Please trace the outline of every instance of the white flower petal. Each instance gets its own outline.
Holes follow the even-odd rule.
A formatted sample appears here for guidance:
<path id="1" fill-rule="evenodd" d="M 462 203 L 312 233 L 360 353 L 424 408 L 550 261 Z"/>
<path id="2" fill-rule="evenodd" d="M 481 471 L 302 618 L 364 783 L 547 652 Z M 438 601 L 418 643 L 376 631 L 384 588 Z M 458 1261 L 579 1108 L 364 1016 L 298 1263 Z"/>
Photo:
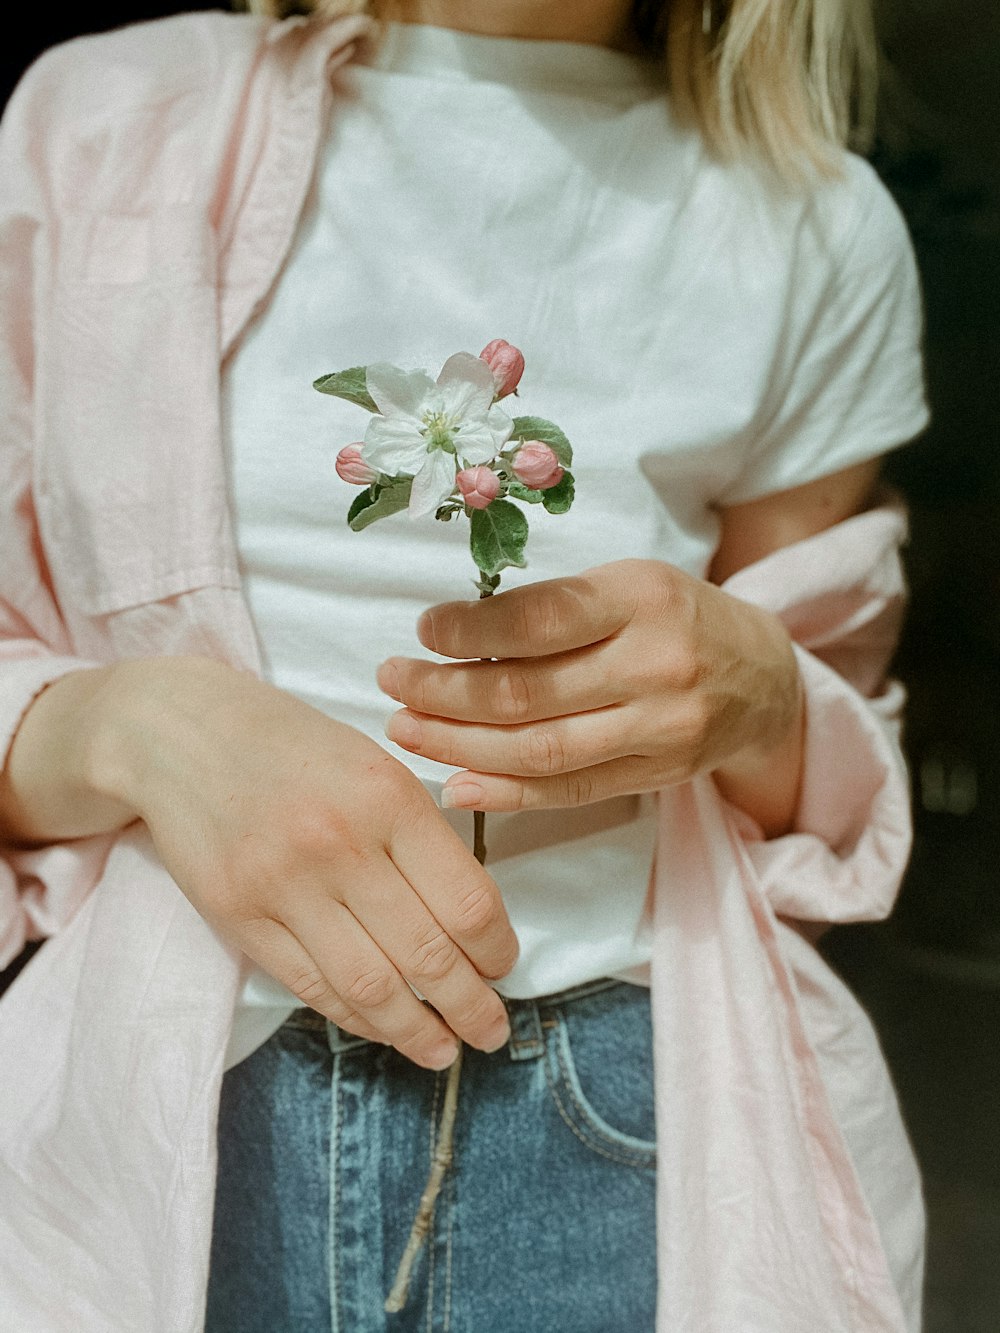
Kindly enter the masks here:
<path id="1" fill-rule="evenodd" d="M 513 432 L 513 420 L 500 406 L 492 406 L 487 413 L 487 421 L 494 434 L 498 451 L 509 440 Z"/>
<path id="2" fill-rule="evenodd" d="M 503 442 L 498 443 L 492 430 L 485 419 L 481 417 L 462 423 L 454 435 L 454 443 L 457 454 L 468 465 L 480 465 L 493 461 Z"/>
<path id="3" fill-rule="evenodd" d="M 462 352 L 453 355 L 447 360 L 438 377 L 437 384 L 442 395 L 447 413 L 453 416 L 471 416 L 484 414 L 492 403 L 495 393 L 495 383 L 492 371 L 485 362 L 469 353 Z"/>
<path id="4" fill-rule="evenodd" d="M 407 372 L 389 363 L 377 363 L 367 367 L 366 383 L 368 391 L 383 415 L 420 420 L 423 403 L 427 395 L 434 390 L 434 383 L 426 371 Z"/>
<path id="5" fill-rule="evenodd" d="M 408 509 L 409 516 L 414 519 L 435 511 L 455 488 L 456 461 L 454 456 L 444 451 L 436 450 L 426 456 L 425 464 L 416 475 L 413 482 Z"/>
<path id="6" fill-rule="evenodd" d="M 373 416 L 369 422 L 361 450 L 361 458 L 372 467 L 388 475 L 413 475 L 421 468 L 427 457 L 427 443 L 417 424 L 412 421 Z"/>

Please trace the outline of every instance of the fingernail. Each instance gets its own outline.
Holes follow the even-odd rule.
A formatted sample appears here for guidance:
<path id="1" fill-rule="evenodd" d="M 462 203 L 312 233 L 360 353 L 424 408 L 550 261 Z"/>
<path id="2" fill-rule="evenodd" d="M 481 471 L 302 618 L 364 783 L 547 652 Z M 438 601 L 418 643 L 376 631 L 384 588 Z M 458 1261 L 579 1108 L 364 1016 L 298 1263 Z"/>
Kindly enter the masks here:
<path id="1" fill-rule="evenodd" d="M 417 636 L 422 645 L 432 651 L 435 650 L 433 626 L 432 618 L 429 612 L 423 612 L 419 618 L 417 624 Z"/>
<path id="2" fill-rule="evenodd" d="M 442 1070 L 451 1066 L 457 1057 L 458 1047 L 452 1042 L 448 1041 L 435 1048 L 428 1057 L 428 1065 L 435 1070 Z"/>
<path id="3" fill-rule="evenodd" d="M 390 718 L 385 729 L 386 734 L 389 739 L 404 747 L 411 748 L 419 746 L 421 740 L 422 730 L 420 724 L 407 713 L 397 713 Z"/>
<path id="4" fill-rule="evenodd" d="M 377 682 L 380 688 L 393 699 L 400 700 L 399 672 L 395 665 L 388 663 L 384 663 L 378 667 L 376 675 Z"/>
<path id="5" fill-rule="evenodd" d="M 441 793 L 441 807 L 447 809 L 455 808 L 472 809 L 478 809 L 484 800 L 485 794 L 484 790 L 479 784 L 464 782 L 444 786 Z"/>

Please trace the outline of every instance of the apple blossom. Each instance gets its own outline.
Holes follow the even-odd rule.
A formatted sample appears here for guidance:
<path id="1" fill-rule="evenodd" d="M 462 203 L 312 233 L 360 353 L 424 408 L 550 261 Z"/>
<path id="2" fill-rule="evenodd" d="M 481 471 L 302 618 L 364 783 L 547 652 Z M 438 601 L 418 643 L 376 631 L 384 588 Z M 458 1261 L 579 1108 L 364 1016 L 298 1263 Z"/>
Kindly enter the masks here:
<path id="1" fill-rule="evenodd" d="M 495 387 L 492 372 L 482 360 L 467 353 L 457 353 L 447 360 L 435 383 L 425 371 L 406 372 L 384 362 L 367 367 L 366 388 L 378 410 L 368 425 L 362 450 L 362 460 L 388 477 L 413 477 L 408 507 L 412 519 L 435 511 L 455 490 L 456 470 L 492 462 L 513 431 L 513 421 L 493 403 Z"/>
<path id="2" fill-rule="evenodd" d="M 546 490 L 558 484 L 562 479 L 564 471 L 555 453 L 549 445 L 537 440 L 529 440 L 520 446 L 513 457 L 512 468 L 517 479 L 525 486 L 535 490 Z"/>
<path id="3" fill-rule="evenodd" d="M 520 350 L 503 339 L 494 339 L 480 352 L 480 357 L 490 368 L 494 376 L 496 396 L 502 398 L 516 391 L 525 367 L 524 357 Z"/>
<path id="4" fill-rule="evenodd" d="M 377 480 L 378 474 L 363 461 L 361 454 L 361 447 L 360 443 L 346 446 L 340 450 L 335 461 L 336 471 L 343 481 L 353 485 L 369 485 Z"/>
<path id="5" fill-rule="evenodd" d="M 500 478 L 487 466 L 478 466 L 460 471 L 456 478 L 458 488 L 466 505 L 473 509 L 484 509 L 498 496 L 500 489 Z"/>
<path id="6" fill-rule="evenodd" d="M 554 422 L 531 414 L 510 418 L 496 403 L 497 391 L 510 392 L 518 382 L 525 361 L 517 348 L 502 339 L 494 339 L 477 358 L 466 351 L 449 357 L 435 381 L 425 370 L 408 371 L 387 363 L 356 365 L 320 376 L 313 384 L 318 391 L 342 399 L 372 414 L 362 443 L 349 444 L 338 456 L 337 473 L 359 488 L 347 512 L 347 524 L 356 532 L 407 510 L 412 519 L 426 514 L 447 522 L 464 513 L 469 521 L 469 548 L 479 576 L 474 585 L 484 597 L 497 591 L 503 569 L 524 567 L 530 512 L 535 505 L 551 516 L 568 513 L 575 498 L 571 442 Z"/>

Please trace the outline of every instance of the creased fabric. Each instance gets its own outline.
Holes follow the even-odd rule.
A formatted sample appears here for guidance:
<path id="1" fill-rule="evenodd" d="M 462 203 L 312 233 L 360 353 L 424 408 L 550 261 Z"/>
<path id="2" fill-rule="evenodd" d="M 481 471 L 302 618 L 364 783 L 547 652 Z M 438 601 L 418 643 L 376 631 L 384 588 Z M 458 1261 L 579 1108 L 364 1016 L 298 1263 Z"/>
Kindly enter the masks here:
<path id="1" fill-rule="evenodd" d="M 898 551 L 906 530 L 902 510 L 890 503 L 778 552 L 733 576 L 725 590 L 779 614 L 793 634 L 806 694 L 805 764 L 795 830 L 765 842 L 751 820 L 722 802 L 709 779 L 660 794 L 661 845 L 670 848 L 670 863 L 657 867 L 652 973 L 659 1132 L 660 1323 L 664 1332 L 720 1333 L 724 1330 L 917 1330 L 924 1212 L 911 1154 L 896 1121 L 894 1099 L 870 1026 L 809 945 L 782 924 L 781 917 L 824 922 L 878 919 L 892 906 L 910 846 L 908 786 L 896 736 L 900 691 L 892 685 L 874 704 L 801 643 L 846 664 L 865 686 L 881 680 L 894 642 L 904 594 Z M 866 1080 L 872 1116 L 869 1128 L 908 1195 L 879 1205 L 892 1236 L 892 1268 L 835 1110 L 854 1078 Z M 852 1046 L 852 1062 L 840 1064 L 836 1042 L 820 1057 L 811 1030 L 833 1024 Z M 858 1155 L 872 1151 L 863 1130 Z"/>
<path id="2" fill-rule="evenodd" d="M 218 438 L 218 368 L 281 269 L 308 186 L 328 104 L 326 71 L 369 31 L 364 20 L 276 25 L 207 13 L 167 21 L 156 44 L 133 28 L 95 40 L 81 69 L 77 44 L 46 55 L 17 91 L 0 136 L 0 376 L 4 416 L 0 470 L 0 754 L 38 691 L 67 671 L 135 655 L 202 653 L 256 671 L 258 649 L 239 587 Z M 858 1006 L 787 920 L 867 920 L 889 911 L 908 853 L 907 789 L 895 732 L 900 692 L 882 685 L 903 595 L 897 555 L 905 521 L 889 503 L 735 575 L 727 590 L 779 612 L 797 640 L 808 705 L 807 766 L 795 832 L 769 842 L 704 779 L 660 795 L 663 848 L 655 894 L 653 990 L 660 1139 L 660 1333 L 916 1333 L 922 1230 L 919 1188 L 878 1045 Z M 216 1104 L 240 963 L 200 918 L 162 869 L 143 826 L 118 836 L 6 855 L 0 873 L 0 958 L 11 958 L 26 938 L 52 935 L 0 1003 L 0 1326 L 40 1333 L 194 1333 L 202 1324 L 214 1181 Z"/>

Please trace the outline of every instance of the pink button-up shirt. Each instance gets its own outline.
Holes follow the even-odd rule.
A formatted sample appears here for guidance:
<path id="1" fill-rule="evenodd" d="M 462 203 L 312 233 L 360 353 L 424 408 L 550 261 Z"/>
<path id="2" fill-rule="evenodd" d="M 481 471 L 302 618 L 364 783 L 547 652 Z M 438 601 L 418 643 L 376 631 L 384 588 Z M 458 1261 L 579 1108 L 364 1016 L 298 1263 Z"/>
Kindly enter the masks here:
<path id="1" fill-rule="evenodd" d="M 198 652 L 253 671 L 260 665 L 234 552 L 219 431 L 219 366 L 271 286 L 291 243 L 322 137 L 332 67 L 350 57 L 367 21 L 274 24 L 211 13 L 121 31 L 53 51 L 35 67 L 11 102 L 0 139 L 0 378 L 0 757 L 34 696 L 65 672 L 130 656 Z M 882 682 L 904 596 L 898 557 L 905 519 L 890 503 L 741 571 L 726 588 L 781 614 L 795 639 L 808 701 L 805 776 L 795 832 L 768 842 L 703 779 L 659 796 L 671 881 L 655 881 L 652 983 L 659 1108 L 659 1333 L 915 1333 L 919 1320 L 923 1217 L 917 1176 L 877 1042 L 859 1007 L 789 920 L 842 921 L 878 918 L 890 911 L 910 845 L 907 785 L 894 727 L 900 695 Z M 120 834 L 7 854 L 0 863 L 0 966 L 30 939 L 52 936 L 0 1003 L 0 1328 L 21 1333 L 193 1333 L 202 1326 L 214 1188 L 217 1097 L 240 971 L 239 960 L 196 913 L 163 869 L 142 824 Z"/>

